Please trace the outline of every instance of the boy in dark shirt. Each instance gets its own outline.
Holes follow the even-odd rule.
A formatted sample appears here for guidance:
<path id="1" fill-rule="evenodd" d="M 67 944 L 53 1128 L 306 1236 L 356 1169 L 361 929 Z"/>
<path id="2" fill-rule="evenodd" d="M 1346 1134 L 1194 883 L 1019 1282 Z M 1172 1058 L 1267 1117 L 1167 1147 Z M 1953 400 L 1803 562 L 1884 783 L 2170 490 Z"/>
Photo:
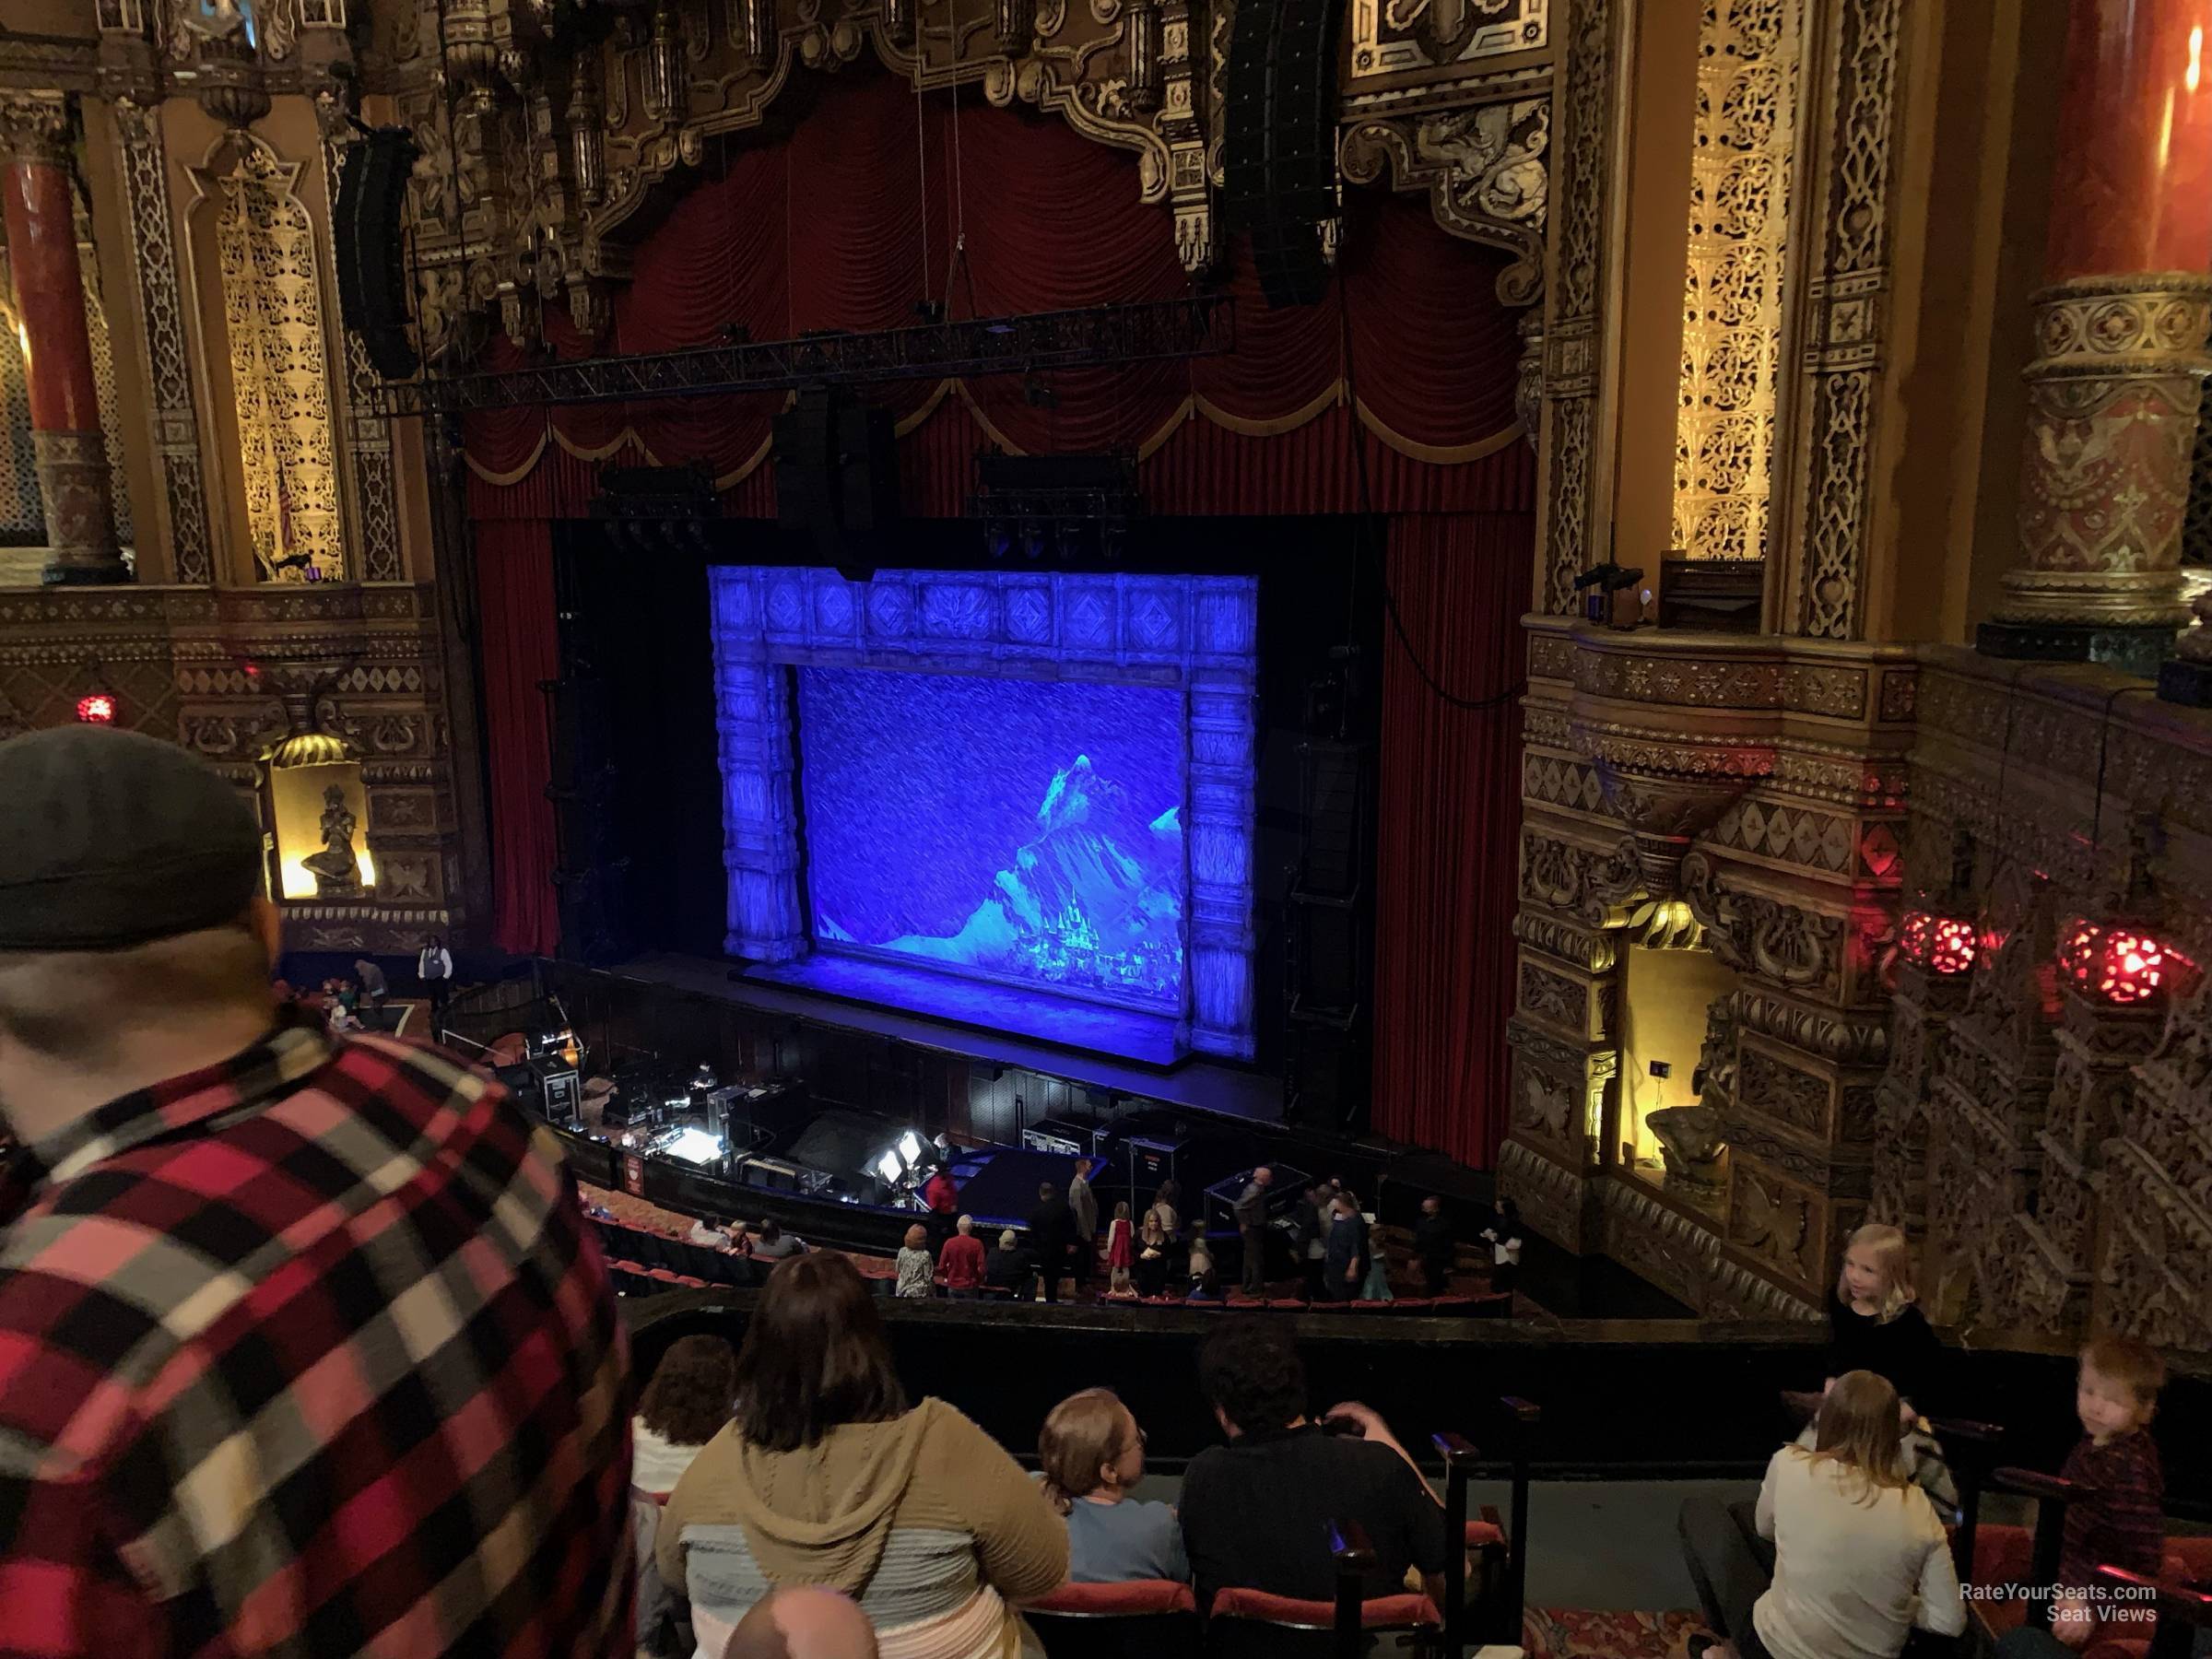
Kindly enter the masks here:
<path id="1" fill-rule="evenodd" d="M 1422 1199 L 1420 1216 L 1414 1228 L 1414 1253 L 1419 1263 L 1423 1277 L 1424 1294 L 1432 1299 L 1446 1295 L 1458 1248 L 1450 1219 L 1443 1213 L 1441 1197 L 1431 1194 Z"/>
<path id="2" fill-rule="evenodd" d="M 1409 1458 L 1377 1415 L 1362 1405 L 1338 1405 L 1327 1416 L 1359 1425 L 1359 1439 L 1330 1434 L 1307 1416 L 1304 1371 L 1287 1333 L 1260 1320 L 1236 1319 L 1212 1334 L 1201 1353 L 1201 1383 L 1230 1443 L 1202 1451 L 1185 1473 L 1180 1514 L 1201 1606 L 1220 1590 L 1236 1586 L 1298 1599 L 1325 1601 L 1334 1595 L 1334 1568 L 1327 1540 L 1329 1527 L 1357 1521 L 1366 1531 L 1379 1563 L 1365 1590 L 1368 1597 L 1398 1594 L 1409 1566 L 1430 1579 L 1430 1595 L 1438 1599 L 1447 1545 L 1442 1512 Z"/>
<path id="3" fill-rule="evenodd" d="M 2053 1610 L 2052 1632 L 2074 1648 L 2085 1646 L 2098 1628 L 2097 1608 L 2087 1594 L 2095 1568 L 2107 1564 L 2154 1578 L 2161 1569 L 2164 1549 L 2163 1484 L 2159 1452 L 2147 1430 L 2166 1374 L 2158 1354 L 2139 1341 L 2102 1335 L 2092 1338 L 2080 1353 L 2076 1407 L 2086 1434 L 2066 1459 L 2061 1475 L 2088 1488 L 2088 1496 L 2067 1506 L 2057 1580 L 2060 1593 Z"/>

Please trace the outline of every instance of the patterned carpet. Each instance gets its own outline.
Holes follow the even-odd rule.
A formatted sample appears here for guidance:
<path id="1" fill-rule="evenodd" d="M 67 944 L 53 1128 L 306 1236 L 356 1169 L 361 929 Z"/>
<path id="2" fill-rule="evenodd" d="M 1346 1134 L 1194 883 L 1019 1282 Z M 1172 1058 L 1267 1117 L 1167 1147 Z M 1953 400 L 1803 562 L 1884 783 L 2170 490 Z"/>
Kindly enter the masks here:
<path id="1" fill-rule="evenodd" d="M 1531 1607 L 1524 1614 L 1524 1642 L 1529 1659 L 1666 1659 L 1681 1653 L 1688 1634 L 1701 1626 L 1698 1613 L 1677 1610 L 1662 1613 L 1542 1608 Z"/>

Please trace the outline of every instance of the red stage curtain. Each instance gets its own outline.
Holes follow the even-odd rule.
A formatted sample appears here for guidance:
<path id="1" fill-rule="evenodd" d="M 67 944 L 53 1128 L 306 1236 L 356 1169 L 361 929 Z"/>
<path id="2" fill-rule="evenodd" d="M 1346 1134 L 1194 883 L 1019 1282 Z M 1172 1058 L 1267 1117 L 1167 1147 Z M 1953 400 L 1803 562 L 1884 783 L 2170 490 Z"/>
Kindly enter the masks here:
<path id="1" fill-rule="evenodd" d="M 911 89 L 888 76 L 852 76 L 825 92 L 826 105 L 785 134 L 736 146 L 717 175 L 697 181 L 641 244 L 604 339 L 578 337 L 557 305 L 546 312 L 547 341 L 560 357 L 662 351 L 716 341 L 733 324 L 763 340 L 817 329 L 874 330 L 911 321 L 916 298 L 947 301 L 954 316 L 1170 298 L 1191 290 L 1174 251 L 1171 216 L 1139 200 L 1134 157 L 1079 136 L 1057 117 L 933 96 L 919 110 Z M 933 398 L 935 407 L 906 435 L 908 477 L 932 481 L 907 502 L 917 516 L 960 513 L 970 484 L 954 449 L 999 441 L 1031 453 L 1154 444 L 1162 512 L 1357 511 L 1340 393 L 1348 367 L 1366 407 L 1399 447 L 1373 442 L 1374 508 L 1387 512 L 1492 509 L 1525 488 L 1526 462 L 1505 448 L 1470 453 L 1511 429 L 1517 314 L 1497 300 L 1493 281 L 1505 255 L 1446 235 L 1422 196 L 1361 190 L 1347 198 L 1341 274 L 1350 294 L 1351 363 L 1345 360 L 1345 318 L 1334 293 L 1318 306 L 1269 311 L 1238 242 L 1223 275 L 1238 303 L 1236 351 L 1206 359 L 1047 373 L 1041 400 L 1019 374 L 977 378 L 949 396 L 927 381 L 887 387 L 873 394 L 910 423 Z M 549 501 L 568 507 L 569 481 L 547 490 L 534 474 L 569 462 L 582 475 L 617 451 L 670 465 L 702 460 L 734 487 L 724 507 L 745 516 L 773 513 L 772 483 L 757 471 L 782 394 L 479 412 L 465 421 L 465 443 L 479 516 L 529 517 Z M 522 355 L 503 339 L 487 348 L 480 368 L 512 369 Z M 956 229 L 967 239 L 965 267 L 951 268 Z"/>
<path id="2" fill-rule="evenodd" d="M 477 526 L 477 574 L 485 688 L 486 739 L 490 776 L 494 886 L 493 943 L 517 955 L 551 955 L 559 940 L 559 917 L 551 878 L 557 857 L 553 808 L 545 793 L 550 780 L 550 745 L 543 682 L 557 677 L 559 669 L 549 525 L 541 519 L 484 522 Z"/>
<path id="3" fill-rule="evenodd" d="M 1378 896 L 1372 1124 L 1379 1133 L 1441 1151 L 1477 1168 L 1491 1168 L 1508 1121 L 1509 1073 L 1503 1030 L 1514 1006 L 1512 919 L 1516 906 L 1520 805 L 1518 700 L 1477 712 L 1451 707 L 1424 680 L 1385 619 L 1378 829 Z M 1511 691 L 1524 677 L 1524 647 L 1518 622 L 1528 606 L 1533 563 L 1533 517 L 1521 513 L 1397 516 L 1391 521 L 1387 567 L 1400 618 L 1423 666 L 1452 695 L 1472 700 Z"/>

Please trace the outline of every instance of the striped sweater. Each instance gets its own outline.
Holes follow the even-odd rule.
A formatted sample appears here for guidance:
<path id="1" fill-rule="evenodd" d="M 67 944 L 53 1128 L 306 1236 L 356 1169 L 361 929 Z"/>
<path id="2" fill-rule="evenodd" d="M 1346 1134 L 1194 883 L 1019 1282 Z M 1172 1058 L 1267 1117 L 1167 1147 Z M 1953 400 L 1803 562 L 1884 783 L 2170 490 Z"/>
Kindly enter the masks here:
<path id="1" fill-rule="evenodd" d="M 661 1576 L 688 1594 L 700 1659 L 719 1655 L 736 1619 L 778 1584 L 827 1583 L 852 1593 L 877 1627 L 883 1659 L 1016 1659 L 1025 1630 L 1011 1605 L 1041 1597 L 1066 1580 L 1067 1528 L 1010 1455 L 955 1409 L 932 1398 L 893 1422 L 840 1426 L 816 1446 L 775 1453 L 746 1443 L 731 1425 L 704 1448 L 677 1486 L 663 1515 L 656 1547 Z"/>

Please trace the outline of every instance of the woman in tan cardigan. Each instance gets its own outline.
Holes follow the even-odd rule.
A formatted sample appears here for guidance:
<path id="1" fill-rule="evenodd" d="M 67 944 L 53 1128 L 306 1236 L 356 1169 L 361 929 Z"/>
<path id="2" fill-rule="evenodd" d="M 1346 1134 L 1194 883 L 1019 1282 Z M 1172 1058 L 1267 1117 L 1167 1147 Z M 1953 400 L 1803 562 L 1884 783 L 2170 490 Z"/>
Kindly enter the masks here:
<path id="1" fill-rule="evenodd" d="M 1066 1527 L 1009 1454 L 953 1408 L 932 1398 L 909 1410 L 867 1284 L 841 1253 L 819 1253 L 788 1261 L 770 1276 L 738 1354 L 736 1418 L 700 1452 L 669 1498 L 658 1535 L 657 1559 L 663 1580 L 688 1591 L 700 1659 L 716 1659 L 745 1611 L 777 1587 L 818 1583 L 851 1595 L 876 1624 L 883 1659 L 1012 1659 L 1037 1647 L 1014 1606 L 1048 1594 L 1066 1579 L 1068 1548 Z"/>

